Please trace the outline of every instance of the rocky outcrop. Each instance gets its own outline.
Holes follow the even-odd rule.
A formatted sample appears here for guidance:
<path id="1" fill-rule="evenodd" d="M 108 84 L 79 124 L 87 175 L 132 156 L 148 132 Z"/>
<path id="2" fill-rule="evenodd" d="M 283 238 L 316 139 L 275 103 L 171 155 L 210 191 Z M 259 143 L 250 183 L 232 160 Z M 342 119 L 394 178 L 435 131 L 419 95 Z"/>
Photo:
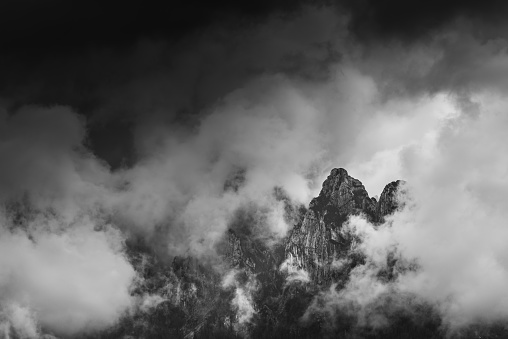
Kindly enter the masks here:
<path id="1" fill-rule="evenodd" d="M 126 317 L 108 333 L 102 333 L 101 338 L 133 337 L 138 338 L 237 338 L 241 337 L 264 338 L 301 338 L 322 337 L 325 332 L 319 319 L 308 325 L 302 325 L 301 320 L 313 299 L 334 282 L 339 290 L 346 282 L 353 267 L 362 264 L 363 256 L 354 249 L 358 239 L 344 231 L 343 225 L 351 215 L 362 215 L 375 225 L 384 222 L 385 216 L 394 212 L 398 207 L 398 198 L 401 181 L 395 181 L 387 185 L 380 196 L 379 201 L 370 197 L 362 183 L 348 174 L 345 169 L 333 169 L 323 184 L 320 194 L 310 202 L 308 208 L 293 205 L 282 189 L 274 189 L 274 197 L 285 204 L 285 221 L 294 227 L 286 239 L 272 238 L 263 225 L 262 210 L 257 206 L 248 204 L 236 212 L 223 239 L 217 246 L 216 250 L 223 260 L 219 266 L 213 267 L 197 259 L 176 257 L 170 262 L 160 262 L 151 250 L 133 247 L 129 257 L 139 276 L 140 280 L 133 292 L 141 302 L 143 311 Z M 251 320 L 239 328 L 239 303 L 250 303 L 254 313 Z M 225 272 L 233 272 L 235 282 L 227 286 L 223 285 Z M 384 274 L 390 280 L 394 273 L 388 269 Z M 234 189 L 230 184 L 226 189 Z"/>
<path id="2" fill-rule="evenodd" d="M 323 184 L 319 196 L 313 199 L 301 224 L 295 226 L 288 238 L 285 248 L 286 259 L 288 263 L 308 272 L 313 282 L 321 285 L 346 278 L 350 269 L 363 259 L 353 251 L 355 239 L 342 231 L 342 225 L 352 215 L 363 215 L 370 221 L 375 224 L 382 222 L 385 216 L 393 212 L 397 207 L 397 200 L 396 193 L 400 181 L 392 182 L 385 187 L 378 203 L 375 198 L 370 198 L 363 184 L 358 180 L 348 175 L 345 169 L 333 169 Z"/>
<path id="3" fill-rule="evenodd" d="M 379 199 L 376 210 L 376 213 L 380 221 L 387 215 L 391 214 L 395 212 L 399 206 L 397 195 L 399 187 L 406 182 L 401 180 L 397 180 L 390 183 L 386 185 Z"/>
<path id="4" fill-rule="evenodd" d="M 286 222 L 295 226 L 286 239 L 275 241 L 259 230 L 263 227 L 259 206 L 247 206 L 238 210 L 217 249 L 222 260 L 216 261 L 185 257 L 159 257 L 157 249 L 143 242 L 127 241 L 126 253 L 137 274 L 131 293 L 137 306 L 123 315 L 117 324 L 106 330 L 80 337 L 84 339 L 153 338 L 209 339 L 216 338 L 364 338 L 368 339 L 421 338 L 446 338 L 439 313 L 430 304 L 422 303 L 412 296 L 404 294 L 401 299 L 387 295 L 377 300 L 372 308 L 389 310 L 387 320 L 391 326 L 374 328 L 358 326 L 359 320 L 350 312 L 333 312 L 333 324 L 327 321 L 327 307 L 321 312 L 308 312 L 311 306 L 320 301 L 319 296 L 330 288 L 341 289 L 355 265 L 361 265 L 363 259 L 355 249 L 357 239 L 346 231 L 344 224 L 350 216 L 362 214 L 374 225 L 391 221 L 385 217 L 400 208 L 400 197 L 406 194 L 402 181 L 391 182 L 384 189 L 378 201 L 370 197 L 360 181 L 352 177 L 343 169 L 333 169 L 323 185 L 319 196 L 312 200 L 308 208 L 293 205 L 281 188 L 274 191 L 276 199 L 284 202 Z M 494 326 L 475 326 L 457 334 L 456 338 L 508 338 L 506 326 L 502 323 Z M 378 272 L 377 279 L 382 283 L 394 281 L 401 269 L 413 269 L 410 263 L 388 253 L 386 267 Z M 25 206 L 21 204 L 10 205 L 8 212 L 13 214 L 13 220 L 22 226 Z M 13 328 L 7 328 L 7 337 L 22 338 Z M 224 190 L 238 189 L 231 183 Z M 234 279 L 233 283 L 225 283 L 229 278 Z M 56 338 L 49 334 L 41 338 Z M 289 269 L 287 265 L 295 265 L 294 269 Z M 249 315 L 249 321 L 241 320 Z"/>
<path id="5" fill-rule="evenodd" d="M 278 264 L 281 260 L 283 255 L 283 250 L 277 244 L 270 248 L 264 244 L 260 239 L 253 239 L 232 230 L 228 230 L 226 239 L 227 243 L 222 246 L 226 249 L 224 255 L 229 266 L 234 269 L 244 270 L 248 273 L 257 274 L 276 271 Z"/>

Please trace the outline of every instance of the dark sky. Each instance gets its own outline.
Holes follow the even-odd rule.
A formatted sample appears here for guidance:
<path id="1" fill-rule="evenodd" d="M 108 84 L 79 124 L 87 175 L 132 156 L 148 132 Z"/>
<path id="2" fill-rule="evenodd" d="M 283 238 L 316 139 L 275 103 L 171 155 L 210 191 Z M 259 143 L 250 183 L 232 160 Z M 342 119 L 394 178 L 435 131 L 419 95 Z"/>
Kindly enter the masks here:
<path id="1" fill-rule="evenodd" d="M 273 13 L 288 14 L 302 9 L 304 5 L 332 6 L 351 15 L 351 29 L 364 39 L 390 37 L 415 39 L 458 16 L 466 16 L 486 21 L 504 20 L 508 5 L 502 0 L 471 1 L 450 0 L 446 1 L 430 0 L 405 1 L 401 0 L 343 0 L 337 1 L 315 0 L 275 0 L 243 1 L 221 0 L 210 1 L 196 0 L 174 0 L 163 3 L 156 1 L 86 1 L 80 0 L 71 2 L 52 0 L 42 2 L 33 0 L 6 0 L 0 4 L 0 34 L 3 53 L 25 53 L 25 57 L 30 57 L 30 53 L 76 53 L 88 48 L 105 46 L 118 48 L 127 46 L 140 38 L 181 39 L 191 33 L 217 23 L 226 24 L 247 25 L 259 22 Z"/>
<path id="2" fill-rule="evenodd" d="M 394 0 L 343 0 L 340 5 L 353 15 L 350 27 L 361 39 L 399 39 L 409 42 L 425 37 L 425 35 L 434 33 L 445 24 L 459 17 L 466 17 L 473 20 L 495 24 L 503 20 L 506 16 L 508 8 L 506 1 L 498 0 L 477 1 L 473 0 L 449 0 L 445 1 L 433 0 L 418 0 L 414 1 Z"/>
<path id="3" fill-rule="evenodd" d="M 78 52 L 85 48 L 105 46 L 123 47 L 140 38 L 148 38 L 177 39 L 197 30 L 202 29 L 215 22 L 226 20 L 248 23 L 262 18 L 275 11 L 287 12 L 298 8 L 301 1 L 280 0 L 274 1 L 238 1 L 222 0 L 218 1 L 178 0 L 164 2 L 152 1 L 59 1 L 53 0 L 41 2 L 37 1 L 23 0 L 21 1 L 4 1 L 0 6 L 2 17 L 2 44 L 8 48 L 27 50 L 62 52 Z"/>
<path id="4" fill-rule="evenodd" d="M 131 127 L 133 123 L 129 113 L 122 109 L 105 118 L 96 111 L 110 99 L 103 98 L 113 92 L 122 92 L 123 85 L 164 72 L 174 67 L 173 56 L 183 50 L 193 49 L 192 44 L 203 44 L 195 38 L 215 26 L 225 27 L 229 30 L 256 25 L 274 13 L 284 15 L 295 13 L 303 1 L 286 0 L 270 1 L 201 1 L 193 0 L 160 2 L 154 1 L 36 1 L 24 0 L 20 1 L 3 1 L 0 5 L 0 97 L 11 111 L 24 104 L 51 105 L 60 104 L 69 105 L 89 119 L 89 140 L 95 152 L 116 167 L 131 156 Z M 138 45 L 145 42 L 160 44 L 154 64 L 144 60 L 144 48 Z M 187 113 L 193 108 L 182 107 L 181 112 Z M 185 52 L 183 58 L 187 58 L 191 52 Z M 217 99 L 211 98 L 204 103 Z"/>
<path id="5" fill-rule="evenodd" d="M 220 74 L 209 75 L 215 65 L 202 55 L 210 33 L 222 29 L 221 45 L 224 50 L 235 47 L 238 31 L 254 27 L 275 16 L 291 18 L 313 6 L 326 6 L 350 16 L 349 31 L 362 43 L 382 43 L 395 40 L 412 43 L 435 33 L 443 25 L 458 17 L 463 16 L 488 24 L 494 24 L 506 17 L 508 7 L 504 1 L 449 1 L 353 0 L 331 1 L 319 0 L 237 1 L 227 0 L 213 1 L 191 0 L 169 1 L 162 4 L 155 1 L 60 1 L 8 0 L 0 3 L 0 100 L 12 112 L 24 104 L 51 105 L 70 105 L 88 119 L 90 147 L 114 167 L 129 163 L 132 156 L 132 126 L 140 116 L 132 105 L 111 103 L 119 98 L 133 97 L 131 84 L 148 82 L 156 92 L 168 83 L 181 83 L 185 74 L 192 74 L 188 84 L 180 87 L 188 89 L 178 95 L 180 103 L 174 103 L 162 93 L 146 95 L 144 102 L 177 111 L 170 119 L 192 121 L 194 115 L 246 81 L 250 76 L 267 71 L 280 71 L 280 67 L 263 64 L 228 70 L 227 80 L 217 86 L 201 84 L 213 82 Z M 160 74 L 165 74 L 165 80 L 152 80 Z M 302 26 L 302 33 L 313 28 Z M 186 61 L 203 57 L 201 62 Z"/>

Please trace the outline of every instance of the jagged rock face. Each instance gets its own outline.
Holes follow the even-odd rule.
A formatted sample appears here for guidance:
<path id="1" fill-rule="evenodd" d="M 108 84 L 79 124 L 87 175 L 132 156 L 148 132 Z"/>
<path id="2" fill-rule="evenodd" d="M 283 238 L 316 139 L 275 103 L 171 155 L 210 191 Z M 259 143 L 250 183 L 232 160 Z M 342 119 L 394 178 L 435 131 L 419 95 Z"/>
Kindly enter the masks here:
<path id="1" fill-rule="evenodd" d="M 229 228 L 221 242 L 216 247 L 217 252 L 225 259 L 224 262 L 232 269 L 244 271 L 249 274 L 260 275 L 268 274 L 271 276 L 278 271 L 278 267 L 284 258 L 284 247 L 282 242 L 274 236 L 266 225 L 264 212 L 258 207 L 253 205 L 247 205 L 237 211 L 231 221 Z M 285 216 L 289 224 L 290 218 L 294 218 L 293 214 L 298 212 L 288 209 Z"/>
<path id="2" fill-rule="evenodd" d="M 307 271 L 313 281 L 319 284 L 326 284 L 339 278 L 347 273 L 344 268 L 345 261 L 349 267 L 354 266 L 362 258 L 355 257 L 351 249 L 354 244 L 354 240 L 341 232 L 342 224 L 347 220 L 349 216 L 363 214 L 370 222 L 377 223 L 382 221 L 384 216 L 392 212 L 397 208 L 396 193 L 399 182 L 393 182 L 385 188 L 378 204 L 374 198 L 370 198 L 362 183 L 358 180 L 349 176 L 346 170 L 341 168 L 332 170 L 330 174 L 323 184 L 322 189 L 318 197 L 313 199 L 301 225 L 296 225 L 288 239 L 285 247 L 286 258 L 289 263 Z"/>
<path id="3" fill-rule="evenodd" d="M 155 295 L 161 298 L 147 310 L 122 320 L 120 324 L 100 338 L 134 337 L 139 338 L 236 338 L 240 337 L 265 338 L 299 338 L 322 337 L 320 321 L 302 327 L 300 320 L 313 298 L 332 283 L 338 283 L 337 288 L 346 282 L 353 267 L 362 263 L 363 257 L 354 250 L 356 240 L 345 232 L 341 232 L 343 223 L 352 215 L 362 214 L 375 225 L 384 221 L 384 217 L 397 209 L 397 193 L 401 181 L 392 182 L 385 187 L 378 202 L 370 197 L 360 181 L 352 177 L 343 169 L 333 169 L 323 185 L 320 194 L 311 201 L 308 208 L 292 205 L 282 190 L 275 190 L 276 198 L 286 202 L 285 209 L 286 222 L 295 226 L 285 240 L 270 242 L 259 233 L 259 209 L 255 206 L 248 206 L 238 211 L 216 252 L 224 259 L 225 269 L 236 271 L 236 285 L 224 288 L 221 273 L 196 259 L 176 257 L 171 263 L 158 263 L 156 257 L 148 254 L 140 256 L 135 249 L 130 257 L 143 282 L 132 292 L 140 297 Z M 245 288 L 247 282 L 255 280 L 257 288 L 251 292 L 252 306 L 256 314 L 244 334 L 237 331 L 238 315 L 233 303 L 237 287 Z M 284 271 L 280 269 L 284 261 L 306 271 L 310 277 L 303 283 L 288 283 Z"/>
<path id="4" fill-rule="evenodd" d="M 376 214 L 381 218 L 385 216 L 393 213 L 399 206 L 397 196 L 398 188 L 405 182 L 401 180 L 397 180 L 386 185 L 380 197 L 376 210 Z"/>
<path id="5" fill-rule="evenodd" d="M 278 249 L 278 245 L 270 249 L 259 240 L 255 239 L 251 239 L 245 236 L 241 236 L 232 230 L 228 230 L 226 249 L 224 255 L 231 268 L 244 270 L 253 274 L 259 274 L 265 272 L 270 272 L 277 269 L 278 262 L 282 259 L 282 255 Z"/>
<path id="6" fill-rule="evenodd" d="M 131 250 L 129 258 L 139 275 L 138 280 L 131 293 L 141 302 L 140 311 L 133 314 L 126 314 L 122 317 L 117 325 L 105 332 L 90 336 L 89 338 L 105 339 L 128 338 L 193 338 L 205 327 L 212 328 L 218 333 L 233 333 L 232 327 L 228 322 L 236 316 L 230 308 L 230 301 L 233 296 L 231 291 L 224 291 L 221 286 L 221 276 L 211 268 L 200 263 L 197 259 L 188 257 L 175 257 L 172 262 L 161 262 L 151 253 L 135 252 Z"/>
<path id="7" fill-rule="evenodd" d="M 365 213 L 367 217 L 375 218 L 376 210 L 376 204 L 369 196 L 362 183 L 358 180 L 349 176 L 345 169 L 333 169 L 328 177 L 324 182 L 319 196 L 311 201 L 310 207 L 322 211 L 327 218 L 328 223 L 341 224 L 344 220 L 340 217 L 346 217 L 352 214 Z"/>
<path id="8" fill-rule="evenodd" d="M 240 239 L 233 230 L 227 230 L 227 243 L 225 247 L 225 252 L 224 256 L 229 264 L 230 264 L 232 268 L 238 268 L 246 266 L 247 260 L 244 255 L 243 250 Z"/>

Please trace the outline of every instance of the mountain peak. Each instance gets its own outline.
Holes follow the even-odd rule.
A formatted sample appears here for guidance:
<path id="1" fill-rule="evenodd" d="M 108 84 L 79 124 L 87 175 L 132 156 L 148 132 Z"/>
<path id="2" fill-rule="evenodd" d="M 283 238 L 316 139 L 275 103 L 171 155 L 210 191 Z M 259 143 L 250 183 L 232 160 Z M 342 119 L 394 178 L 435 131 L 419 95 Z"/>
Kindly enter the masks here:
<path id="1" fill-rule="evenodd" d="M 323 183 L 320 195 L 312 200 L 301 224 L 296 226 L 292 231 L 286 245 L 286 258 L 302 269 L 306 270 L 317 284 L 327 283 L 344 273 L 333 268 L 333 263 L 343 260 L 345 255 L 350 252 L 351 239 L 343 234 L 342 229 L 343 224 L 353 215 L 364 215 L 373 225 L 384 221 L 385 216 L 392 213 L 398 208 L 397 201 L 397 191 L 401 181 L 394 181 L 386 186 L 378 201 L 370 197 L 361 181 L 350 176 L 344 168 L 334 168 Z"/>
<path id="2" fill-rule="evenodd" d="M 378 202 L 376 211 L 379 218 L 382 222 L 384 217 L 396 211 L 399 207 L 399 203 L 398 199 L 397 194 L 401 185 L 405 184 L 405 181 L 401 180 L 397 180 L 390 183 L 386 185 L 382 192 Z"/>
<path id="3" fill-rule="evenodd" d="M 331 171 L 329 176 L 333 177 L 338 176 L 348 176 L 348 172 L 343 168 L 333 168 Z"/>

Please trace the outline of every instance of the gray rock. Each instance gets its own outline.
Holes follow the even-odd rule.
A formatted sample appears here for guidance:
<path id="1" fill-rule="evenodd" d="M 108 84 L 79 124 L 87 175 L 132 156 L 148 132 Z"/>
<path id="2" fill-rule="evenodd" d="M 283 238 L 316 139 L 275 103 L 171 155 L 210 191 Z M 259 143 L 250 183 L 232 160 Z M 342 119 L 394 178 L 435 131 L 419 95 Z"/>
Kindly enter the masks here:
<path id="1" fill-rule="evenodd" d="M 342 231 L 342 227 L 351 215 L 364 215 L 373 225 L 384 221 L 384 217 L 397 209 L 397 189 L 401 181 L 392 182 L 385 187 L 378 203 L 375 198 L 370 198 L 363 184 L 358 180 L 348 175 L 347 171 L 341 168 L 332 170 L 330 174 L 324 182 L 319 196 L 312 200 L 301 224 L 294 227 L 287 240 L 285 247 L 285 256 L 289 263 L 308 272 L 313 282 L 320 285 L 346 278 L 351 268 L 363 260 L 354 250 L 356 239 Z"/>

